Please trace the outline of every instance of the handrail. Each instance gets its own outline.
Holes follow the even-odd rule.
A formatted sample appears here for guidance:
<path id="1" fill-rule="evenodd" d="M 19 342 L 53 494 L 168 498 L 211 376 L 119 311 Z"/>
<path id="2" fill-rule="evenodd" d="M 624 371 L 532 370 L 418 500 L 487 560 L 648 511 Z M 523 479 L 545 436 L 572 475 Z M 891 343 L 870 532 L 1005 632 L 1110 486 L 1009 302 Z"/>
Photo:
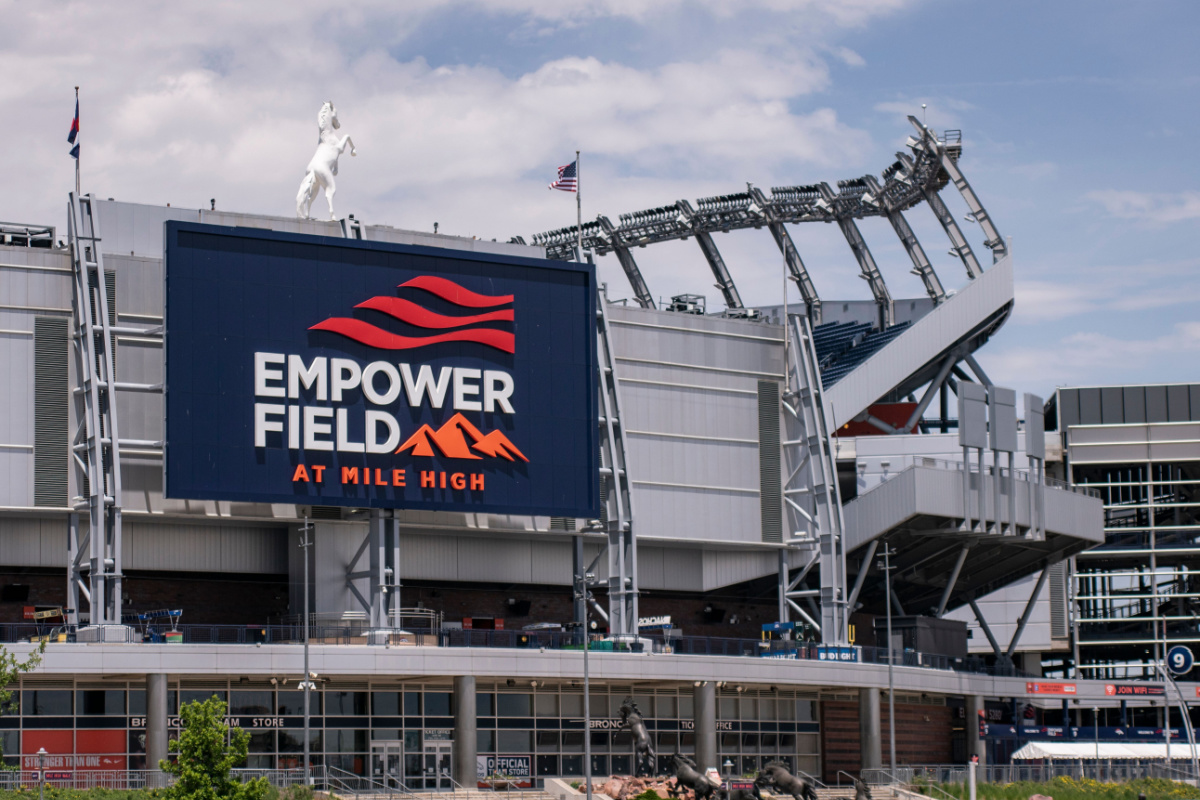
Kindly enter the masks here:
<path id="1" fill-rule="evenodd" d="M 409 789 L 402 781 L 394 779 L 395 786 L 380 782 L 368 776 L 363 776 L 338 768 L 327 765 L 323 765 L 318 768 L 323 772 L 326 785 L 336 783 L 336 788 L 344 793 L 356 796 L 363 794 L 397 796 L 418 800 L 417 795 Z M 354 788 L 354 783 L 371 787 L 367 792 Z"/>
<path id="2" fill-rule="evenodd" d="M 829 788 L 829 786 L 814 776 L 802 770 L 795 769 L 794 774 L 801 776 L 818 788 Z"/>
<path id="3" fill-rule="evenodd" d="M 837 773 L 838 777 L 838 785 L 840 788 L 841 784 L 840 775 L 846 775 L 846 777 L 850 778 L 852 786 L 859 779 L 844 770 L 839 769 Z"/>

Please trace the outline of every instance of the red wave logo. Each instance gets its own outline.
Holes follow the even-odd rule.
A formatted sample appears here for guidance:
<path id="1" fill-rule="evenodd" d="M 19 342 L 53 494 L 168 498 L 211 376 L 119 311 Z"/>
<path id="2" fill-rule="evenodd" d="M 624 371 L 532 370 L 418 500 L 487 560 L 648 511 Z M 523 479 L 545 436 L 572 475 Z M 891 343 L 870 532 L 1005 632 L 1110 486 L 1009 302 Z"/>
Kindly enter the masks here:
<path id="1" fill-rule="evenodd" d="M 514 310 L 510 308 L 459 316 L 441 314 L 409 300 L 397 297 L 375 296 L 354 307 L 377 311 L 406 324 L 421 328 L 447 331 L 427 336 L 407 336 L 392 332 L 366 321 L 354 318 L 333 317 L 310 327 L 309 330 L 324 330 L 339 334 L 370 347 L 389 350 L 411 349 L 444 342 L 460 341 L 478 343 L 510 353 L 515 353 L 515 337 L 513 332 L 489 327 L 477 327 L 484 323 L 514 322 Z M 436 276 L 419 276 L 400 284 L 400 288 L 420 289 L 458 307 L 466 309 L 485 309 L 512 303 L 514 295 L 489 296 L 476 293 L 447 279 Z"/>
<path id="2" fill-rule="evenodd" d="M 479 460 L 481 456 L 474 451 L 492 457 L 503 458 L 511 462 L 516 460 L 529 461 L 521 452 L 499 429 L 484 435 L 461 414 L 457 413 L 436 430 L 427 424 L 422 426 L 396 450 L 397 454 L 411 449 L 413 456 L 435 456 L 439 454 L 448 458 Z"/>

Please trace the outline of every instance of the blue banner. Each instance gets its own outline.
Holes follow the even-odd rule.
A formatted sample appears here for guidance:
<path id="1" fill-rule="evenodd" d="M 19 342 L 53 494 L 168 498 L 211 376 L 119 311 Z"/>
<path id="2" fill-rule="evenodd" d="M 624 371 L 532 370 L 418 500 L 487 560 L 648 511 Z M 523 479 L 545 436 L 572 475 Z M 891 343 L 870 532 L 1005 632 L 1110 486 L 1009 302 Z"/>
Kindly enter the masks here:
<path id="1" fill-rule="evenodd" d="M 599 517 L 595 272 L 591 265 L 169 221 L 166 226 L 166 426 L 165 491 L 169 498 L 585 517 Z"/>

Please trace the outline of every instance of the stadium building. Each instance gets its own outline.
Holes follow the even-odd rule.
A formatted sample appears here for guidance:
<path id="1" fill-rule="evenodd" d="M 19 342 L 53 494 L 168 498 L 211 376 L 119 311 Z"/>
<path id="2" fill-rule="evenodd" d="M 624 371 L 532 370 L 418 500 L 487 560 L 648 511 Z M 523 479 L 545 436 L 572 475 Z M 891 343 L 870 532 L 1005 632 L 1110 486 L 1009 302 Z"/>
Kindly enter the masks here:
<path id="1" fill-rule="evenodd" d="M 180 703 L 217 693 L 229 701 L 230 722 L 252 731 L 249 768 L 294 769 L 302 765 L 304 672 L 313 683 L 310 753 L 327 773 L 422 789 L 472 785 L 499 771 L 529 783 L 585 773 L 606 774 L 632 771 L 631 735 L 620 727 L 619 706 L 632 697 L 652 730 L 661 770 L 673 751 L 730 774 L 752 773 L 774 759 L 827 783 L 887 764 L 889 700 L 895 705 L 897 764 L 1005 761 L 1024 739 L 1111 737 L 1162 739 L 1163 687 L 1130 700 L 1113 671 L 1081 670 L 1050 684 L 1038 678 L 1041 656 L 1014 663 L 1040 591 L 1002 623 L 980 611 L 1016 582 L 1064 585 L 1063 564 L 1078 558 L 1081 576 L 1127 568 L 1089 553 L 1117 525 L 1087 459 L 1090 417 L 1068 415 L 1065 390 L 1050 403 L 1067 441 L 1071 484 L 1048 477 L 1042 400 L 992 385 L 976 355 L 1012 313 L 1011 252 L 960 169 L 959 133 L 936 134 L 913 120 L 915 136 L 881 176 L 686 201 L 501 244 L 371 225 L 155 206 L 71 196 L 67 236 L 45 226 L 4 225 L 0 261 L 4 425 L 0 440 L 0 619 L 13 651 L 31 636 L 50 636 L 44 665 L 22 679 L 19 712 L 0 717 L 5 756 L 32 770 L 43 747 L 63 780 L 152 767 L 164 754 Z M 712 234 L 765 229 L 771 234 L 804 301 L 796 308 L 746 308 Z M 804 222 L 837 223 L 874 300 L 822 301 L 787 228 Z M 720 313 L 692 294 L 656 305 L 632 252 L 641 246 L 694 239 L 723 296 Z M 924 298 L 894 300 L 858 226 L 884 217 L 927 290 Z M 946 291 L 904 215 L 932 210 L 964 271 L 957 291 Z M 609 303 L 587 260 L 614 255 L 630 280 L 634 304 Z M 951 183 L 984 233 L 991 259 L 978 258 L 940 194 Z M 1085 619 L 1074 618 L 1077 664 L 1137 658 L 1092 648 Z M 1070 728 L 1073 707 L 1111 709 L 1095 728 Z M 585 730 L 583 625 L 589 632 L 590 730 Z M 968 638 L 967 612 L 988 645 Z"/>

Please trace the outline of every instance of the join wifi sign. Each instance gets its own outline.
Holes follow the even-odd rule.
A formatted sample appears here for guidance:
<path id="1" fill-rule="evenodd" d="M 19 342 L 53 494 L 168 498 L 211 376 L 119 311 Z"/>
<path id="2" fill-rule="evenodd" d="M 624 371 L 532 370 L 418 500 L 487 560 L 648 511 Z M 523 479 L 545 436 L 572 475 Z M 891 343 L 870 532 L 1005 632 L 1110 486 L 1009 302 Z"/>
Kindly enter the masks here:
<path id="1" fill-rule="evenodd" d="M 515 256 L 174 222 L 166 223 L 166 430 L 165 487 L 168 498 L 447 510 L 586 517 L 598 515 L 595 275 L 592 266 Z"/>

